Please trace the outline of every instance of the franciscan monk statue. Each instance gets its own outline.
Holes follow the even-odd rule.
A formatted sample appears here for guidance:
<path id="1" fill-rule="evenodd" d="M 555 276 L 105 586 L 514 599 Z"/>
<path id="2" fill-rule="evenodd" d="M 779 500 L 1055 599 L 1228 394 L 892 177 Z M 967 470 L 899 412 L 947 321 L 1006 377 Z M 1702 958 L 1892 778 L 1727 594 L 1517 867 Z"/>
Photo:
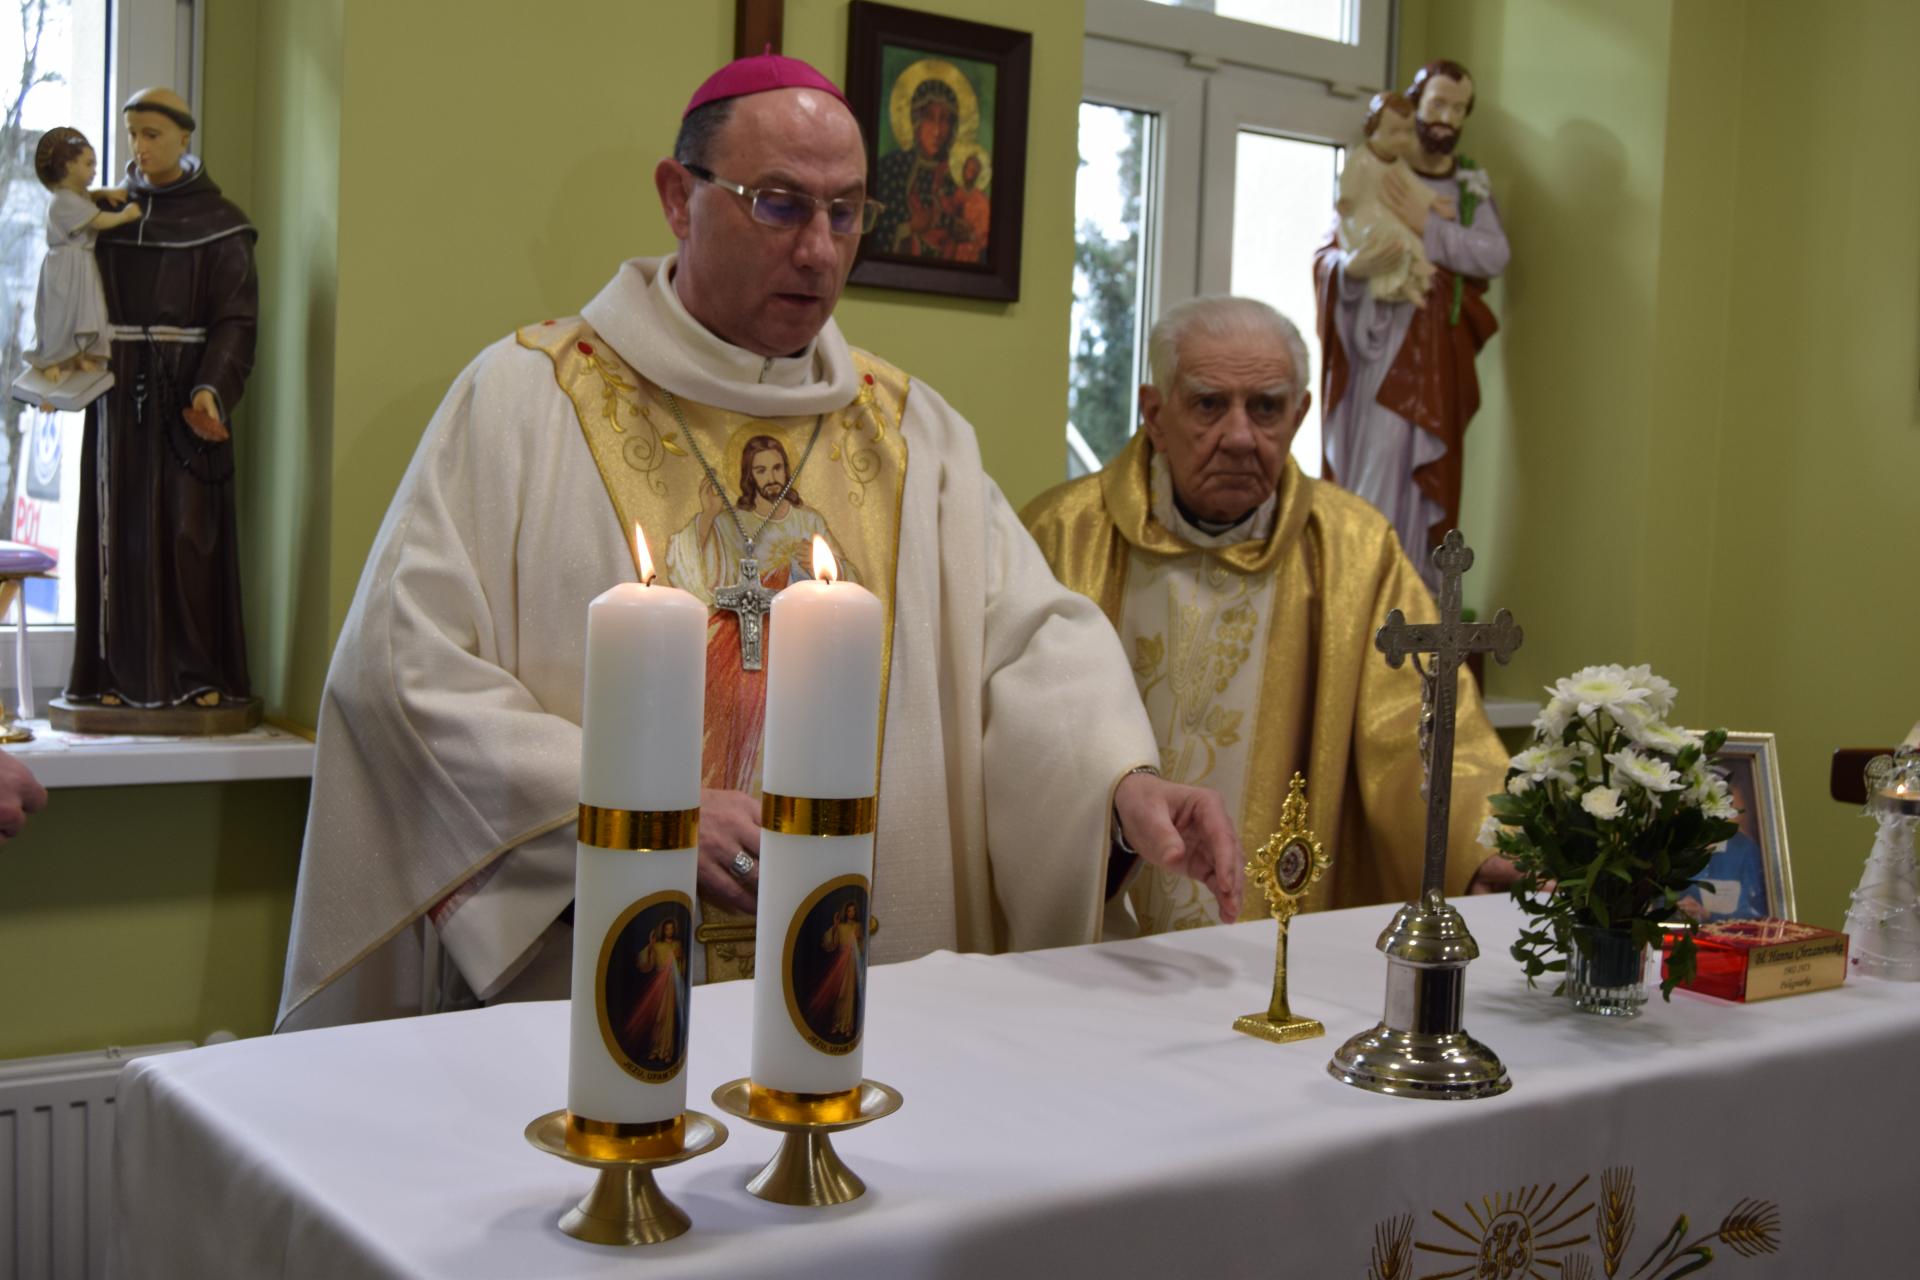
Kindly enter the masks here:
<path id="1" fill-rule="evenodd" d="M 1380 174 L 1378 199 L 1421 243 L 1432 266 L 1420 305 L 1396 295 L 1383 298 L 1371 283 L 1403 273 L 1413 252 L 1392 238 L 1378 237 L 1349 250 L 1335 234 L 1315 257 L 1319 333 L 1323 352 L 1323 442 L 1328 477 L 1385 512 L 1430 590 L 1439 587 L 1428 553 L 1459 520 L 1464 433 L 1480 402 L 1474 359 L 1499 326 L 1484 298 L 1488 285 L 1508 264 L 1509 247 L 1485 171 L 1455 151 L 1474 98 L 1474 81 L 1460 64 L 1440 59 L 1421 68 L 1404 97 L 1412 103 L 1416 143 L 1408 162 Z M 1396 104 L 1379 121 L 1397 129 Z M 1364 164 L 1365 146 L 1351 153 Z"/>
<path id="2" fill-rule="evenodd" d="M 100 232 L 95 247 L 106 300 L 113 389 L 87 407 L 75 565 L 79 588 L 73 665 L 64 701 L 77 706 L 164 708 L 248 703 L 251 695 L 242 618 L 230 424 L 253 364 L 257 307 L 253 227 L 189 152 L 195 121 L 182 97 L 166 89 L 150 89 L 134 95 L 123 108 L 131 154 L 125 192 L 145 215 Z"/>
<path id="3" fill-rule="evenodd" d="M 1396 606 L 1415 622 L 1434 620 L 1437 609 L 1380 512 L 1350 494 L 1300 474 L 1288 449 L 1309 402 L 1307 353 L 1295 327 L 1265 303 L 1218 296 L 1180 304 L 1164 314 L 1149 336 L 1152 383 L 1139 390 L 1143 429 L 1109 467 L 1044 493 L 1022 515 L 1061 580 L 1099 605 L 1119 630 L 1152 722 L 1164 775 L 1221 791 L 1248 848 L 1276 829 L 1292 773 L 1305 772 L 1316 833 L 1333 853 L 1332 871 L 1310 893 L 1308 909 L 1412 899 L 1421 885 L 1426 821 L 1419 750 L 1420 679 L 1410 664 L 1391 669 L 1373 645 L 1374 633 Z M 1502 785 L 1507 761 L 1468 674 L 1460 673 L 1448 892 L 1505 888 L 1513 868 L 1475 843 L 1489 795 Z M 1160 931 L 1215 923 L 1213 903 L 1150 865 L 1132 876 L 1106 932 Z M 1265 914 L 1257 895 L 1246 909 Z"/>
<path id="4" fill-rule="evenodd" d="M 678 253 L 626 262 L 580 315 L 534 323 L 488 348 L 458 378 L 426 432 L 373 549 L 335 655 L 321 709 L 313 796 L 282 1005 L 283 1027 L 396 1012 L 422 915 L 478 996 L 559 995 L 568 975 L 586 605 L 595 594 L 636 574 L 630 541 L 636 522 L 667 554 L 667 580 L 710 601 L 699 913 L 729 931 L 690 948 L 693 965 L 709 979 L 749 973 L 758 837 L 759 724 L 765 693 L 756 593 L 808 572 L 794 530 L 823 529 L 882 602 L 887 619 L 872 959 L 898 960 L 941 948 L 988 951 L 1093 941 L 1105 907 L 1115 829 L 1141 857 L 1199 880 L 1229 918 L 1237 911 L 1242 854 L 1218 795 L 1137 771 L 1160 757 L 1110 624 L 1092 604 L 1061 587 L 982 466 L 973 430 L 932 388 L 847 341 L 831 319 L 861 234 L 875 225 L 860 131 L 839 90 L 806 63 L 768 54 L 729 64 L 696 91 L 655 183 Z"/>

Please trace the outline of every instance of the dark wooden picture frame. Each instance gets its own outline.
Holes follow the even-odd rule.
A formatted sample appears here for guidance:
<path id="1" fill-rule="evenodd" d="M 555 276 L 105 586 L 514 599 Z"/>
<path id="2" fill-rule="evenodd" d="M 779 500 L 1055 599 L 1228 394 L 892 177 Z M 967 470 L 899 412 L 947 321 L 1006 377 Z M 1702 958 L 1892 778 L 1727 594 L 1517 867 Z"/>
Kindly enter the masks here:
<path id="1" fill-rule="evenodd" d="M 1032 37 L 1029 33 L 859 0 L 850 5 L 847 95 L 866 137 L 870 197 L 888 203 L 874 231 L 864 238 L 849 280 L 853 284 L 1004 301 L 1017 301 L 1019 292 Z M 927 158 L 920 148 L 922 115 L 938 152 Z M 944 114 L 948 134 L 939 139 Z"/>

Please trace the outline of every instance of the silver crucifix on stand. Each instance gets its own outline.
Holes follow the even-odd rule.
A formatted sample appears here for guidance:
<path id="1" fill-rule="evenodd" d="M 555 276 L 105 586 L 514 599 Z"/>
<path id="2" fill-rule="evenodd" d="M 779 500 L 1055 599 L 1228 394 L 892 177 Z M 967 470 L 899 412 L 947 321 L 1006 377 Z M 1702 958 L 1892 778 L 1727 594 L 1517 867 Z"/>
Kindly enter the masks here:
<path id="1" fill-rule="evenodd" d="M 1348 1040 L 1329 1062 L 1328 1071 L 1342 1081 L 1374 1092 L 1441 1099 L 1471 1099 L 1504 1093 L 1512 1084 L 1497 1055 L 1462 1030 L 1465 967 L 1479 952 L 1459 912 L 1444 900 L 1444 880 L 1448 845 L 1458 666 L 1472 652 L 1490 652 L 1504 665 L 1522 642 L 1522 631 L 1503 608 L 1490 623 L 1468 623 L 1461 620 L 1461 577 L 1475 558 L 1456 529 L 1431 554 L 1442 575 L 1438 622 L 1410 625 L 1398 608 L 1390 612 L 1375 641 L 1393 668 L 1412 655 L 1423 680 L 1421 735 L 1426 777 L 1427 820 L 1423 885 L 1419 900 L 1402 907 L 1376 944 L 1389 960 L 1384 1016 L 1377 1026 Z"/>
<path id="2" fill-rule="evenodd" d="M 742 560 L 739 581 L 733 585 L 720 588 L 714 592 L 714 608 L 732 612 L 738 616 L 743 670 L 758 671 L 763 669 L 765 622 L 774 594 L 761 584 L 757 561 L 750 555 Z"/>

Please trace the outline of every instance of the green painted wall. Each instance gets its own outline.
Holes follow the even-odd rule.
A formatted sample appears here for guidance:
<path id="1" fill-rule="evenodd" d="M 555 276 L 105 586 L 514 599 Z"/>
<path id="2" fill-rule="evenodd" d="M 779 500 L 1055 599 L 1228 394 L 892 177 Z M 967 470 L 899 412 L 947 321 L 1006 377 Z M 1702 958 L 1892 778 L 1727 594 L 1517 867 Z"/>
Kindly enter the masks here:
<path id="1" fill-rule="evenodd" d="M 1408 1 L 1400 51 L 1404 70 L 1431 56 L 1455 56 L 1476 72 L 1482 97 L 1463 147 L 1489 165 L 1514 246 L 1514 262 L 1493 296 L 1504 330 L 1481 357 L 1486 403 L 1469 436 L 1465 526 L 1482 555 L 1469 601 L 1512 608 L 1530 635 L 1514 666 L 1491 677 L 1496 692 L 1519 694 L 1589 661 L 1649 661 L 1681 685 L 1684 720 L 1778 734 L 1801 916 L 1837 925 L 1871 837 L 1870 823 L 1826 798 L 1827 756 L 1835 746 L 1896 742 L 1920 713 L 1920 676 L 1904 658 L 1920 607 L 1890 566 L 1911 533 L 1920 456 L 1920 151 L 1890 144 L 1873 122 L 1903 119 L 1903 63 L 1920 44 L 1920 9 L 1892 0 L 1837 0 L 1833 3 L 1482 0 Z"/>
<path id="2" fill-rule="evenodd" d="M 180 1039 L 200 1040 L 215 1029 L 255 1035 L 269 1030 L 277 999 L 307 792 L 302 781 L 61 790 L 25 834 L 0 849 L 0 1045 L 0 1059 Z"/>

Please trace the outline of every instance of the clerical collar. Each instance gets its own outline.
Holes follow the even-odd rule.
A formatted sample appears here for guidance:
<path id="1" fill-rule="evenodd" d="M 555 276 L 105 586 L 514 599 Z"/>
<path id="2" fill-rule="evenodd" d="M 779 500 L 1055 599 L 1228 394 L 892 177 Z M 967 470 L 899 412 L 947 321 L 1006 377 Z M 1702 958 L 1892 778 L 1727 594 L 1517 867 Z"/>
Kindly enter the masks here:
<path id="1" fill-rule="evenodd" d="M 662 260 L 650 286 L 656 300 L 658 313 L 683 348 L 709 373 L 724 380 L 782 387 L 799 387 L 818 381 L 816 354 L 817 338 L 793 356 L 768 358 L 736 346 L 715 335 L 690 314 L 670 281 L 677 261 L 673 255 Z"/>
<path id="2" fill-rule="evenodd" d="M 671 287 L 663 282 L 673 259 L 629 259 L 580 313 L 589 326 L 644 378 L 684 401 L 757 418 L 811 417 L 844 409 L 856 400 L 861 378 L 850 348 L 832 319 L 822 328 L 805 354 L 771 362 L 718 339 L 687 314 Z"/>
<path id="3" fill-rule="evenodd" d="M 1175 488 L 1171 496 L 1178 515 L 1189 524 L 1211 536 L 1218 537 L 1246 522 L 1252 515 L 1254 509 L 1250 509 L 1240 517 L 1232 521 L 1222 522 L 1209 521 L 1191 508 Z"/>
<path id="4" fill-rule="evenodd" d="M 1263 541 L 1271 535 L 1278 503 L 1278 491 L 1248 513 L 1230 525 L 1220 526 L 1206 521 L 1190 510 L 1174 490 L 1167 465 L 1163 457 L 1155 453 L 1149 465 L 1151 508 L 1154 519 L 1183 542 L 1201 549 L 1216 549 L 1250 541 Z"/>

